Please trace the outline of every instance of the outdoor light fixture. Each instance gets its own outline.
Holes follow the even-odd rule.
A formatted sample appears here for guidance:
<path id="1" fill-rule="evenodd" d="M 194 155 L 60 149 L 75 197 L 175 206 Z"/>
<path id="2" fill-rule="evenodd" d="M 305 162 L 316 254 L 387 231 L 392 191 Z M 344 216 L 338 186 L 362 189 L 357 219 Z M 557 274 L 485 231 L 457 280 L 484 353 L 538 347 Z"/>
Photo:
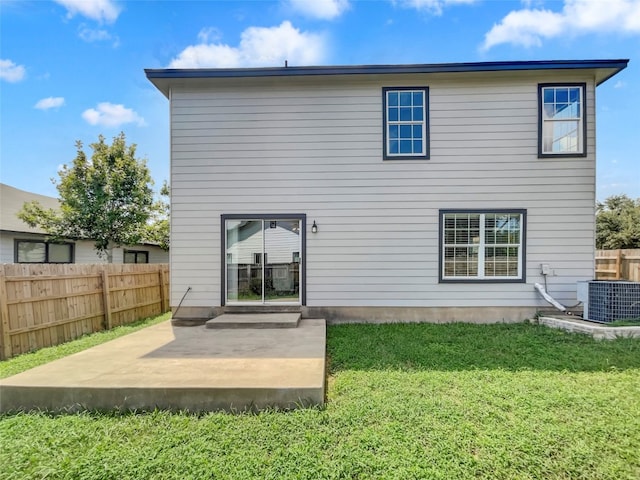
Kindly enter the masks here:
<path id="1" fill-rule="evenodd" d="M 311 228 L 312 233 L 317 233 L 318 229 L 317 225 L 315 220 L 314 219 L 313 224 Z"/>

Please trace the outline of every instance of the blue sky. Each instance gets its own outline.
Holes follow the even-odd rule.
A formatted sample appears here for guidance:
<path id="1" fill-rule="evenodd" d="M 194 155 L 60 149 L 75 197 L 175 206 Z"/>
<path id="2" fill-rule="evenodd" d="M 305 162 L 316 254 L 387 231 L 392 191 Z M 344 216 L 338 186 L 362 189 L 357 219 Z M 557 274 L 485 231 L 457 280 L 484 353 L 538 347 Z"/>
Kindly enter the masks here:
<path id="1" fill-rule="evenodd" d="M 138 157 L 146 158 L 158 188 L 169 175 L 169 103 L 146 79 L 143 68 L 281 66 L 286 58 L 290 65 L 338 65 L 465 62 L 514 60 L 631 59 L 627 69 L 598 88 L 597 107 L 597 197 L 601 200 L 618 192 L 640 198 L 640 0 L 567 0 L 545 1 L 449 0 L 292 0 L 237 2 L 202 2 L 87 0 L 23 1 L 0 0 L 0 182 L 45 195 L 58 196 L 50 178 L 56 178 L 59 167 L 74 160 L 76 139 L 84 143 L 87 154 L 100 133 L 109 140 L 123 130 L 129 142 L 137 144 Z"/>

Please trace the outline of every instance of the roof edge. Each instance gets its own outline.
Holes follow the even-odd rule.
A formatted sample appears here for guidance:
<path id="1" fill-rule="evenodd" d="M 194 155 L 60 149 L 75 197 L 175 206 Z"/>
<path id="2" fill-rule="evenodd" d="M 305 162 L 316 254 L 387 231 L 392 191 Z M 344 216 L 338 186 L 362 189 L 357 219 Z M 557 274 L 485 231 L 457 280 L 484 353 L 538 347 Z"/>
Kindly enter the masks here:
<path id="1" fill-rule="evenodd" d="M 167 69 L 145 69 L 145 73 L 148 79 L 226 78 L 255 77 L 334 75 L 381 74 L 438 73 L 543 70 L 574 69 L 611 69 L 615 71 L 597 83 L 600 84 L 627 67 L 629 59 L 599 59 L 595 60 L 558 60 L 536 61 L 513 61 L 425 64 L 389 65 L 322 66 L 303 66 L 231 68 Z"/>

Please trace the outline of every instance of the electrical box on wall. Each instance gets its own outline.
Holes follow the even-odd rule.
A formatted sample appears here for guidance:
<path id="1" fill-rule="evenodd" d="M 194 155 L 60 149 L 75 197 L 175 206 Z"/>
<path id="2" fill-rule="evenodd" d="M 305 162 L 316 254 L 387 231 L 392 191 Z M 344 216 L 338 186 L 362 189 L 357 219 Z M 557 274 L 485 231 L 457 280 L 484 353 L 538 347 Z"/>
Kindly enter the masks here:
<path id="1" fill-rule="evenodd" d="M 544 275 L 550 275 L 551 273 L 550 265 L 548 264 L 541 264 L 541 274 Z"/>

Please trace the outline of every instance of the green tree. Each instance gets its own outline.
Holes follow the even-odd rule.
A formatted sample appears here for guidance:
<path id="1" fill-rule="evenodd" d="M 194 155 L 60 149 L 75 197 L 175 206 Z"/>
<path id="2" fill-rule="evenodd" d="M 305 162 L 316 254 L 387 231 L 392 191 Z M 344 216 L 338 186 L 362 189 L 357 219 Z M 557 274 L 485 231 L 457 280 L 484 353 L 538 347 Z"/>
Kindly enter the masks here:
<path id="1" fill-rule="evenodd" d="M 640 248 L 640 198 L 634 200 L 625 195 L 615 195 L 607 198 L 604 202 L 598 202 L 596 210 L 596 247 L 599 249 L 627 249 Z"/>
<path id="2" fill-rule="evenodd" d="M 58 173 L 59 181 L 52 180 L 59 192 L 60 210 L 46 209 L 36 202 L 25 203 L 18 216 L 29 225 L 42 227 L 53 239 L 72 238 L 92 239 L 99 254 L 107 257 L 108 261 L 112 262 L 112 249 L 118 246 L 138 243 L 144 240 L 147 224 L 152 215 L 154 206 L 152 187 L 153 183 L 145 161 L 136 158 L 136 144 L 127 145 L 124 132 L 119 134 L 109 146 L 101 134 L 97 142 L 90 145 L 93 151 L 90 161 L 86 156 L 81 141 L 76 142 L 77 154 L 71 166 L 64 165 Z"/>
<path id="3" fill-rule="evenodd" d="M 170 195 L 170 188 L 166 180 L 160 190 L 160 199 L 154 203 L 153 213 L 149 223 L 147 224 L 145 236 L 146 241 L 159 245 L 163 250 L 169 250 L 170 240 L 170 205 L 169 201 Z"/>

